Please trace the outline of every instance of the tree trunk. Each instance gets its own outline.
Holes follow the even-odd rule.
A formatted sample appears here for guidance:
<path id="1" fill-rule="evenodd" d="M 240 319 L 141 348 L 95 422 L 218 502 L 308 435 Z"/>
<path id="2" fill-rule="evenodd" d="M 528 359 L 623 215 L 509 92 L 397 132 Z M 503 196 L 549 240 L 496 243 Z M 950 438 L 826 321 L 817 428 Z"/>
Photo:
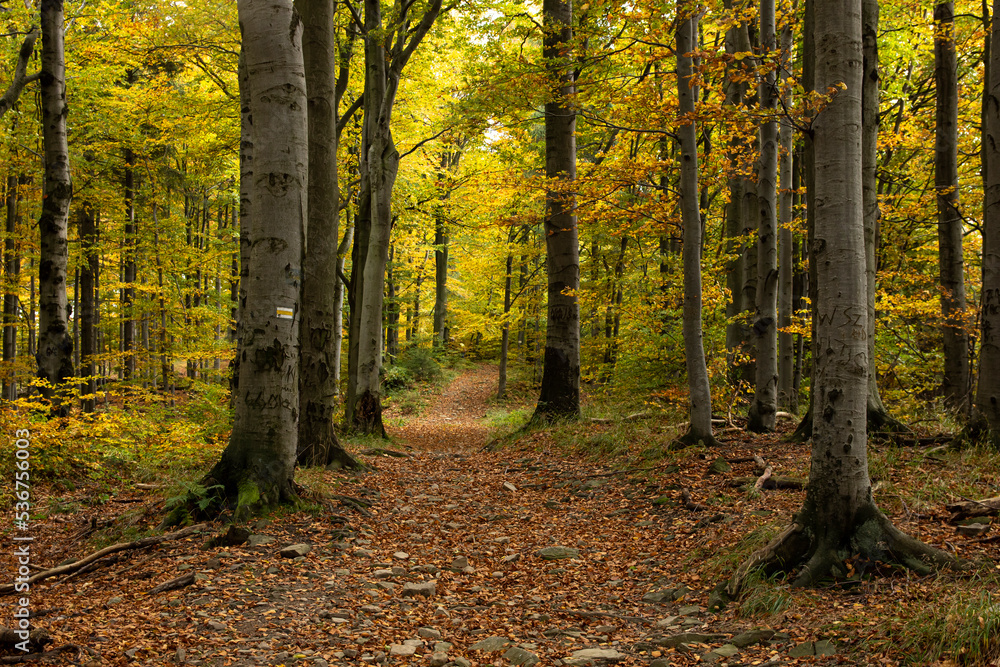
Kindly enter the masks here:
<path id="1" fill-rule="evenodd" d="M 552 99 L 545 104 L 546 186 L 546 213 L 544 223 L 548 284 L 546 342 L 540 396 L 532 419 L 545 422 L 558 417 L 577 418 L 580 413 L 579 389 L 580 385 L 579 279 L 579 251 L 575 197 L 576 161 L 576 112 L 574 108 L 575 74 L 571 52 L 573 14 L 571 0 L 543 0 L 543 18 L 546 28 L 543 39 L 543 60 L 554 89 Z"/>
<path id="2" fill-rule="evenodd" d="M 296 499 L 292 483 L 297 448 L 297 413 L 299 406 L 299 296 L 304 236 L 307 223 L 308 147 L 306 86 L 302 56 L 302 23 L 290 0 L 276 0 L 263 7 L 249 0 L 239 0 L 238 8 L 245 52 L 250 109 L 253 118 L 254 174 L 250 190 L 250 216 L 252 244 L 249 256 L 240 368 L 239 392 L 235 401 L 235 420 L 229 444 L 204 482 L 206 486 L 221 484 L 230 503 L 235 500 L 237 521 L 260 508 Z"/>
<path id="3" fill-rule="evenodd" d="M 350 251 L 353 237 L 354 227 L 348 208 L 347 219 L 347 227 L 337 252 L 337 272 L 338 278 L 336 282 L 334 294 L 334 320 L 333 327 L 334 335 L 333 366 L 332 370 L 334 375 L 333 383 L 335 391 L 339 396 L 340 388 L 343 339 L 343 319 L 344 293 L 348 286 L 340 278 L 344 273 L 347 256 Z"/>
<path id="4" fill-rule="evenodd" d="M 994 20 L 989 37 L 987 72 L 988 76 L 984 86 L 983 125 L 983 165 L 985 193 L 982 256 L 982 301 L 980 321 L 980 351 L 978 383 L 969 431 L 972 436 L 989 440 L 996 447 L 1000 447 L 1000 21 Z M 994 0 L 993 17 L 1000 9 L 1000 0 Z"/>
<path id="5" fill-rule="evenodd" d="M 67 139 L 63 23 L 63 0 L 41 0 L 42 51 L 41 96 L 45 171 L 44 194 L 39 222 L 40 235 L 39 272 L 39 325 L 37 359 L 39 378 L 47 383 L 40 389 L 44 397 L 50 401 L 56 414 L 65 414 L 69 406 L 57 396 L 61 384 L 73 374 L 71 341 L 68 326 L 67 272 L 68 258 L 67 226 L 69 205 L 72 192 Z"/>
<path id="6" fill-rule="evenodd" d="M 17 398 L 17 380 L 15 366 L 17 354 L 17 344 L 20 272 L 21 259 L 19 245 L 17 241 L 17 228 L 20 221 L 19 203 L 21 199 L 19 189 L 20 179 L 15 175 L 10 175 L 7 180 L 6 201 L 6 237 L 4 245 L 4 262 L 5 284 L 3 300 L 3 360 L 8 373 L 4 378 L 2 396 L 4 400 L 12 401 Z"/>
<path id="7" fill-rule="evenodd" d="M 508 234 L 508 250 L 505 267 L 504 286 L 504 305 L 498 383 L 497 399 L 502 400 L 506 398 L 506 392 L 509 350 L 510 316 L 512 301 L 513 262 L 514 259 L 512 245 L 516 236 L 516 229 L 512 226 Z"/>
<path id="8" fill-rule="evenodd" d="M 136 370 L 135 331 L 135 314 L 134 310 L 136 271 L 136 259 L 135 255 L 136 235 L 135 185 L 134 166 L 136 157 L 132 149 L 126 148 L 124 155 L 124 179 L 125 219 L 123 246 L 123 273 L 121 294 L 122 314 L 122 327 L 123 376 L 126 381 L 132 379 Z"/>
<path id="9" fill-rule="evenodd" d="M 97 247 L 98 241 L 97 216 L 91 202 L 85 201 L 79 207 L 79 233 L 82 255 L 80 278 L 80 339 L 81 373 L 85 378 L 81 389 L 83 396 L 81 403 L 83 411 L 89 413 L 94 411 L 97 388 L 95 362 L 97 317 L 95 292 L 97 273 L 99 268 Z"/>
<path id="10" fill-rule="evenodd" d="M 870 561 L 895 561 L 921 572 L 930 571 L 928 564 L 942 565 L 955 563 L 948 555 L 908 537 L 895 528 L 874 504 L 868 471 L 866 421 L 868 361 L 861 134 L 862 33 L 861 0 L 821 0 L 815 4 L 815 87 L 825 94 L 831 87 L 846 84 L 812 122 L 815 153 L 815 258 L 817 266 L 816 336 L 814 344 L 813 408 L 822 418 L 814 420 L 810 475 L 804 504 L 788 529 L 738 569 L 728 588 L 731 594 L 739 587 L 739 575 L 749 564 L 790 568 L 804 562 L 794 581 L 795 585 L 813 585 L 829 575 L 846 576 L 843 561 L 855 555 Z"/>
<path id="11" fill-rule="evenodd" d="M 447 305 L 447 282 L 448 272 L 449 240 L 444 216 L 440 212 L 435 218 L 435 236 L 434 240 L 435 264 L 435 299 L 433 325 L 434 347 L 440 349 L 444 349 L 447 339 L 446 319 Z"/>
<path id="12" fill-rule="evenodd" d="M 934 44 L 936 95 L 935 160 L 935 183 L 937 198 L 940 280 L 942 295 L 944 373 L 942 391 L 950 406 L 965 411 L 970 390 L 968 337 L 965 320 L 966 303 L 964 281 L 963 246 L 963 225 L 959 202 L 957 154 L 958 148 L 958 95 L 957 62 L 954 35 L 954 2 L 949 1 L 936 4 L 934 9 L 935 35 Z"/>
<path id="13" fill-rule="evenodd" d="M 774 430 L 777 401 L 778 368 L 777 349 L 777 281 L 778 277 L 777 210 L 778 123 L 773 114 L 777 111 L 776 73 L 769 65 L 759 85 L 760 109 L 767 119 L 760 128 L 760 154 L 758 168 L 757 280 L 755 317 L 752 328 L 753 342 L 756 353 L 755 378 L 755 395 L 748 414 L 748 429 L 757 432 L 769 432 Z M 761 47 L 773 60 L 777 51 L 774 0 L 760 0 Z"/>
<path id="14" fill-rule="evenodd" d="M 792 324 L 793 309 L 794 245 L 792 228 L 794 210 L 793 203 L 795 186 L 793 175 L 796 165 L 793 143 L 793 129 L 790 122 L 782 122 L 779 131 L 779 144 L 781 148 L 781 156 L 779 180 L 781 189 L 779 211 L 780 217 L 779 246 L 778 345 L 778 408 L 794 413 L 798 408 L 794 388 L 794 362 L 793 335 L 787 330 Z M 781 33 L 781 69 L 778 73 L 782 90 L 791 72 L 793 37 L 791 26 L 786 24 Z M 785 96 L 785 106 L 791 107 L 791 93 Z"/>
<path id="15" fill-rule="evenodd" d="M 401 71 L 438 16 L 442 0 L 431 0 L 417 26 L 407 29 L 410 23 L 406 15 L 412 4 L 401 10 L 404 15 L 392 17 L 403 34 L 387 37 L 382 24 L 381 3 L 377 0 L 365 0 L 365 111 L 361 163 L 361 197 L 368 201 L 359 206 L 355 260 L 352 282 L 354 300 L 352 304 L 350 353 L 355 362 L 350 364 L 347 423 L 361 433 L 385 435 L 382 419 L 380 377 L 382 351 L 383 291 L 392 222 L 391 200 L 400 158 L 392 137 L 391 122 Z"/>
<path id="16" fill-rule="evenodd" d="M 302 49 L 308 99 L 308 221 L 302 265 L 301 320 L 299 335 L 299 406 L 297 460 L 301 466 L 360 467 L 359 463 L 344 450 L 337 438 L 334 428 L 334 413 L 337 405 L 336 364 L 336 301 L 339 192 L 337 162 L 336 111 L 334 103 L 336 47 L 333 0 L 298 0 L 297 7 L 303 23 Z"/>
<path id="17" fill-rule="evenodd" d="M 727 152 L 730 168 L 727 175 L 728 202 L 725 209 L 726 254 L 732 258 L 727 266 L 726 281 L 730 299 L 726 306 L 727 327 L 726 332 L 727 366 L 731 383 L 738 383 L 743 373 L 743 362 L 739 359 L 744 353 L 748 335 L 744 314 L 746 307 L 744 291 L 745 256 L 744 245 L 743 199 L 747 181 L 745 173 L 746 145 L 739 128 L 734 125 Z M 735 23 L 726 31 L 725 42 L 726 54 L 733 56 L 738 53 L 749 53 L 751 49 L 746 22 L 739 19 L 744 2 L 735 7 L 732 0 L 726 0 L 727 11 L 734 15 Z M 753 58 L 745 58 L 741 61 L 733 60 L 727 63 L 726 75 L 727 79 L 725 105 L 739 108 L 744 104 L 746 92 L 744 67 L 749 65 Z"/>
<path id="18" fill-rule="evenodd" d="M 244 312 L 247 306 L 247 292 L 248 276 L 251 247 L 251 191 L 253 186 L 254 158 L 253 116 L 251 112 L 250 89 L 247 70 L 245 50 L 241 47 L 238 64 L 241 116 L 241 129 L 239 159 L 240 163 L 239 241 L 239 266 L 238 297 L 234 329 L 236 338 L 236 343 L 230 379 L 231 387 L 231 400 L 234 407 L 239 390 L 240 366 L 242 356 Z"/>
<path id="19" fill-rule="evenodd" d="M 698 161 L 696 124 L 694 118 L 697 90 L 694 85 L 691 52 L 695 49 L 698 18 L 695 9 L 678 0 L 677 8 L 678 16 L 676 39 L 679 126 L 677 130 L 681 152 L 680 171 L 680 202 L 683 230 L 684 301 L 683 306 L 683 333 L 690 405 L 690 427 L 682 440 L 693 443 L 715 444 L 711 422 L 711 394 L 703 344 L 702 317 L 702 282 L 701 269 L 702 229 L 698 204 Z"/>

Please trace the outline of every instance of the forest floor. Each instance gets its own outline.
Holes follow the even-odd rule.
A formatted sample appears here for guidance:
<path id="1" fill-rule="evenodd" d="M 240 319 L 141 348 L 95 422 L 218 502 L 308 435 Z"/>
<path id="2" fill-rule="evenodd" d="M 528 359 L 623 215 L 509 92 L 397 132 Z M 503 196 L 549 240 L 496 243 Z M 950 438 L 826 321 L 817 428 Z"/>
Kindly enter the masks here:
<path id="1" fill-rule="evenodd" d="M 940 638 L 935 664 L 1000 664 L 1000 607 L 995 596 L 997 541 L 957 536 L 941 505 L 938 512 L 918 511 L 902 501 L 898 467 L 886 466 L 879 501 L 901 528 L 933 544 L 986 565 L 967 577 L 945 574 L 924 578 L 886 567 L 874 577 L 817 590 L 793 591 L 780 581 L 755 582 L 742 599 L 715 613 L 707 609 L 709 591 L 746 555 L 784 525 L 802 501 L 802 490 L 767 490 L 758 496 L 731 486 L 735 476 L 755 476 L 752 454 L 760 454 L 780 475 L 806 476 L 809 451 L 776 438 L 729 433 L 725 450 L 691 448 L 614 469 L 578 452 L 608 446 L 621 426 L 591 421 L 575 425 L 559 439 L 550 429 L 504 438 L 505 447 L 487 452 L 487 414 L 495 404 L 496 368 L 478 365 L 427 398 L 423 411 L 390 420 L 393 442 L 382 446 L 408 456 L 360 455 L 377 470 L 360 474 L 302 470 L 307 510 L 281 513 L 253 523 L 250 543 L 202 550 L 203 543 L 224 527 L 210 524 L 202 534 L 107 558 L 94 570 L 31 585 L 32 626 L 45 629 L 54 639 L 41 663 L 72 665 L 439 665 L 675 665 L 898 664 L 914 661 Z M 163 513 L 163 498 L 124 479 L 103 503 L 93 504 L 85 483 L 71 491 L 39 491 L 47 515 L 33 527 L 32 563 L 45 568 L 97 550 L 88 533 L 103 526 L 127 523 L 152 526 Z M 934 476 L 944 467 L 936 457 L 904 452 L 893 456 Z M 157 584 L 192 573 L 193 583 L 177 590 L 151 594 Z M 279 550 L 295 543 L 312 547 L 303 557 L 282 557 Z M 660 430 L 654 423 L 628 436 L 639 441 Z M 684 488 L 703 509 L 687 509 L 680 498 Z M 4 616 L 10 620 L 15 597 L 4 597 Z M 9 549 L 0 567 L 14 572 Z M 642 441 L 623 445 L 648 453 Z M 373 452 L 370 439 L 357 449 Z"/>

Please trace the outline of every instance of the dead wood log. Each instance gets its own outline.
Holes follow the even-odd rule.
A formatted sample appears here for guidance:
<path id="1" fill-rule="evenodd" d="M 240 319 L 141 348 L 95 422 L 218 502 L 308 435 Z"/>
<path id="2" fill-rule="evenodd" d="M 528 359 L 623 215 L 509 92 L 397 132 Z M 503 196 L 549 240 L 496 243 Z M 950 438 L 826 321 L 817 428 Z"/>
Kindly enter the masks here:
<path id="1" fill-rule="evenodd" d="M 963 498 L 963 502 L 947 504 L 945 509 L 953 514 L 948 521 L 955 523 L 964 519 L 977 517 L 992 516 L 1000 514 L 1000 496 L 977 501 Z"/>
<path id="2" fill-rule="evenodd" d="M 775 476 L 771 475 L 763 484 L 763 488 L 768 490 L 777 489 L 803 489 L 807 484 L 808 480 L 782 476 Z M 731 487 L 739 487 L 756 484 L 758 477 L 737 477 L 728 481 L 727 485 Z"/>
<path id="3" fill-rule="evenodd" d="M 168 591 L 179 589 L 191 585 L 195 582 L 195 574 L 191 572 L 164 582 L 156 586 L 149 591 L 146 595 L 152 595 Z"/>
<path id="4" fill-rule="evenodd" d="M 119 543 L 100 550 L 72 563 L 49 569 L 31 576 L 26 580 L 29 585 L 48 578 L 70 574 L 79 570 L 94 562 L 111 554 L 148 548 L 164 542 L 181 539 L 201 531 L 205 528 L 205 524 L 198 524 L 173 532 L 144 538 L 128 543 Z M 14 583 L 0 586 L 0 595 L 9 595 L 14 593 Z"/>

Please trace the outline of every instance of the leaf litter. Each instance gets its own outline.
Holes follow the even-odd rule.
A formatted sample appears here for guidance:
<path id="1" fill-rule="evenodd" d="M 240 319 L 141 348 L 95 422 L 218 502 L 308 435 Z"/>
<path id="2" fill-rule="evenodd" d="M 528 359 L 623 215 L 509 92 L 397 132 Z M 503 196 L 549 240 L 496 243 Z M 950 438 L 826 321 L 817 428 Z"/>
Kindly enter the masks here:
<path id="1" fill-rule="evenodd" d="M 733 478 L 757 475 L 754 453 L 785 475 L 806 477 L 809 450 L 771 437 L 739 435 L 723 449 L 674 452 L 666 464 L 614 469 L 562 449 L 547 431 L 528 433 L 502 451 L 483 451 L 488 431 L 483 419 L 495 388 L 495 368 L 482 366 L 465 372 L 443 389 L 422 415 L 411 416 L 392 434 L 411 456 L 364 456 L 377 470 L 363 475 L 322 472 L 344 500 L 332 511 L 282 513 L 250 523 L 251 539 L 243 545 L 200 548 L 221 525 L 204 534 L 121 554 L 93 569 L 31 587 L 32 624 L 49 632 L 54 642 L 38 661 L 56 665 L 356 665 L 655 665 L 899 664 L 906 657 L 888 637 L 904 623 L 899 616 L 928 606 L 950 581 L 895 572 L 812 591 L 791 591 L 780 581 L 760 583 L 749 595 L 717 612 L 708 609 L 710 592 L 746 554 L 783 526 L 802 502 L 801 490 L 750 492 L 731 487 Z M 94 552 L 81 538 L 81 524 L 114 523 L 140 507 L 151 522 L 162 512 L 162 500 L 124 484 L 110 502 L 76 516 L 53 515 L 35 526 L 35 566 L 47 567 Z M 942 513 L 917 512 L 887 496 L 880 498 L 902 529 L 965 558 L 996 561 L 995 541 L 957 537 Z M 305 555 L 279 555 L 284 546 L 309 544 Z M 185 585 L 172 590 L 150 592 L 175 578 Z M 579 427 L 597 433 L 609 426 L 595 423 Z M 13 572 L 14 560 L 6 553 L 1 566 Z M 878 567 L 850 562 L 852 571 Z M 6 663 L 20 654 L 7 650 Z"/>

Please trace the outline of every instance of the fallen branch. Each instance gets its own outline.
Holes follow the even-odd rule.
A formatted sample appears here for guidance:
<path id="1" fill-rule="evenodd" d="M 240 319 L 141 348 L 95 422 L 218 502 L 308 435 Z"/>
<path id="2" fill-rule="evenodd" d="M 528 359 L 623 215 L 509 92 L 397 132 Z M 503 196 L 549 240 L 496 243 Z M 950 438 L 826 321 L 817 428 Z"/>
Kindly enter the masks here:
<path id="1" fill-rule="evenodd" d="M 987 516 L 992 516 L 1000 514 L 1000 496 L 977 501 L 963 497 L 964 502 L 948 504 L 944 507 L 953 514 L 949 519 L 950 522 L 955 523 L 963 519 Z"/>
<path id="2" fill-rule="evenodd" d="M 29 632 L 27 640 L 30 648 L 34 651 L 43 651 L 45 646 L 53 641 L 50 635 L 45 630 L 39 629 L 34 629 Z M 18 633 L 19 632 L 12 629 L 0 627 L 0 645 L 7 649 L 13 649 L 18 644 L 24 641 Z"/>
<path id="3" fill-rule="evenodd" d="M 152 595 L 172 590 L 180 589 L 193 584 L 195 581 L 195 576 L 193 572 L 171 579 L 156 586 L 147 593 L 147 595 Z"/>
<path id="4" fill-rule="evenodd" d="M 340 501 L 342 505 L 349 507 L 353 509 L 363 516 L 368 517 L 374 516 L 372 514 L 367 508 L 371 507 L 372 503 L 358 498 L 342 495 L 331 495 L 330 498 Z"/>
<path id="5" fill-rule="evenodd" d="M 204 529 L 206 524 L 198 524 L 170 533 L 148 537 L 128 543 L 119 543 L 105 548 L 75 562 L 49 569 L 31 576 L 27 580 L 28 585 L 56 576 L 71 574 L 104 557 L 118 552 L 144 549 L 167 541 L 171 541 L 187 537 Z M 14 583 L 0 586 L 0 595 L 8 595 L 14 593 Z"/>
<path id="6" fill-rule="evenodd" d="M 709 509 L 707 506 L 694 502 L 688 489 L 683 488 L 681 494 L 682 503 L 685 508 L 691 511 L 704 511 Z"/>
<path id="7" fill-rule="evenodd" d="M 409 458 L 413 455 L 404 452 L 383 448 L 370 448 L 359 452 L 363 455 L 374 456 L 387 456 L 399 458 Z"/>

